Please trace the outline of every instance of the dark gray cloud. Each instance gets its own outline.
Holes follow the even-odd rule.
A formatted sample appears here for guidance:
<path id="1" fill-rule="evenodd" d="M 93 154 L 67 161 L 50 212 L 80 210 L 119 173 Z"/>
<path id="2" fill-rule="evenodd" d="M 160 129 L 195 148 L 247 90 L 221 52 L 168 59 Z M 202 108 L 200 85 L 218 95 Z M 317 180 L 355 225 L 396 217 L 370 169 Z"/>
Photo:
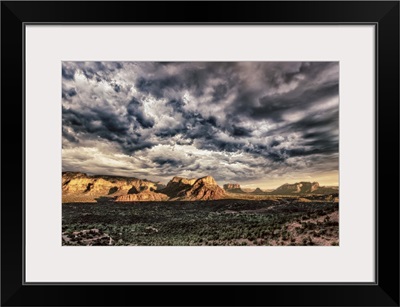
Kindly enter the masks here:
<path id="1" fill-rule="evenodd" d="M 338 91 L 338 84 L 325 84 L 318 88 L 313 88 L 304 90 L 294 91 L 286 95 L 275 94 L 269 96 L 265 96 L 259 99 L 259 106 L 256 106 L 250 109 L 245 106 L 241 106 L 238 110 L 244 113 L 248 113 L 252 118 L 257 119 L 263 118 L 272 120 L 273 121 L 281 121 L 283 116 L 289 112 L 298 111 L 304 108 L 306 108 L 325 99 L 328 99 L 337 95 Z"/>
<path id="2" fill-rule="evenodd" d="M 132 174 L 147 174 L 147 178 L 163 179 L 173 175 L 199 176 L 209 174 L 223 181 L 235 180 L 248 181 L 277 176 L 282 176 L 303 171 L 324 173 L 338 170 L 338 144 L 339 64 L 334 62 L 140 62 L 62 62 L 62 81 L 63 168 L 87 171 L 92 167 L 92 172 L 126 174 L 131 170 Z M 92 152 L 93 159 L 82 159 Z"/>

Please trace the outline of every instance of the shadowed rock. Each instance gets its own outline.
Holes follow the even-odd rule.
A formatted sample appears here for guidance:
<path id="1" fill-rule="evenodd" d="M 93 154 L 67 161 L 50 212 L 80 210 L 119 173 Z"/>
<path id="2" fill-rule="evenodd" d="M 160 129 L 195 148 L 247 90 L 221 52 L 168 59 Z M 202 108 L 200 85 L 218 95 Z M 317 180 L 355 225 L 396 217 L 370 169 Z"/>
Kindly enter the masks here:
<path id="1" fill-rule="evenodd" d="M 257 195 L 264 194 L 265 194 L 265 192 L 261 190 L 261 189 L 257 187 L 253 192 L 250 193 Z"/>
<path id="2" fill-rule="evenodd" d="M 239 184 L 235 184 L 229 183 L 228 184 L 224 184 L 223 188 L 224 188 L 225 191 L 232 193 L 245 193 L 241 188 Z"/>

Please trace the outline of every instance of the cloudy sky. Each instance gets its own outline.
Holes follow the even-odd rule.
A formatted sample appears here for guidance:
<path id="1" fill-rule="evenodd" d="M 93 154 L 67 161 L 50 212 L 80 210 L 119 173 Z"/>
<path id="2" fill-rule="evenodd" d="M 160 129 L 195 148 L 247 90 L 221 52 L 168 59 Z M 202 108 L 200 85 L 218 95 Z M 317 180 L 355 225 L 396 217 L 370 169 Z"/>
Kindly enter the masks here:
<path id="1" fill-rule="evenodd" d="M 68 62 L 62 62 L 62 162 L 64 171 L 79 171 L 91 174 L 103 174 L 129 176 L 167 183 L 174 176 L 195 178 L 207 175 L 213 176 L 220 185 L 227 183 L 239 183 L 245 187 L 275 188 L 281 184 L 302 181 L 317 181 L 324 185 L 338 185 L 339 89 L 339 62 Z"/>

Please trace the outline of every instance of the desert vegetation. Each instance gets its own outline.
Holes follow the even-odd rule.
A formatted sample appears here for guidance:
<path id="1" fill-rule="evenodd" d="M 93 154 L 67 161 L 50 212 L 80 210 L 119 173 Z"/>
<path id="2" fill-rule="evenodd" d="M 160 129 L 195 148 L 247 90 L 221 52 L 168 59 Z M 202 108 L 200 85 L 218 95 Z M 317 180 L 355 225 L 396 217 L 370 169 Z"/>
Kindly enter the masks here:
<path id="1" fill-rule="evenodd" d="M 329 201 L 324 197 L 312 197 L 306 198 L 294 197 L 282 198 L 267 200 L 223 200 L 201 201 L 135 202 L 115 202 L 107 201 L 96 203 L 66 203 L 62 205 L 63 215 L 62 229 L 63 233 L 62 245 L 90 245 L 175 246 L 212 246 L 227 245 L 238 246 L 251 245 L 255 246 L 282 245 L 339 245 L 338 212 L 339 206 L 338 202 Z"/>

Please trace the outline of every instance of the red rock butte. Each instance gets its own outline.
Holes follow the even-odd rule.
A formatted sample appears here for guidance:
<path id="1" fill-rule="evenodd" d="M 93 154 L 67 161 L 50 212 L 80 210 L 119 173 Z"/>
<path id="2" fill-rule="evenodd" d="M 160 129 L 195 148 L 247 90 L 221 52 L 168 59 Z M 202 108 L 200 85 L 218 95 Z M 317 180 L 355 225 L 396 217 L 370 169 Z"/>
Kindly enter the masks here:
<path id="1" fill-rule="evenodd" d="M 189 179 L 180 177 L 173 177 L 165 187 L 158 183 L 133 177 L 103 176 L 99 175 L 91 176 L 78 172 L 63 172 L 62 177 L 62 188 L 63 202 L 95 202 L 101 200 L 111 200 L 119 202 L 148 201 L 157 201 L 180 200 L 185 201 L 208 200 L 215 200 L 225 198 L 225 192 L 216 182 L 212 176 L 207 176 L 196 179 L 196 178 Z"/>

